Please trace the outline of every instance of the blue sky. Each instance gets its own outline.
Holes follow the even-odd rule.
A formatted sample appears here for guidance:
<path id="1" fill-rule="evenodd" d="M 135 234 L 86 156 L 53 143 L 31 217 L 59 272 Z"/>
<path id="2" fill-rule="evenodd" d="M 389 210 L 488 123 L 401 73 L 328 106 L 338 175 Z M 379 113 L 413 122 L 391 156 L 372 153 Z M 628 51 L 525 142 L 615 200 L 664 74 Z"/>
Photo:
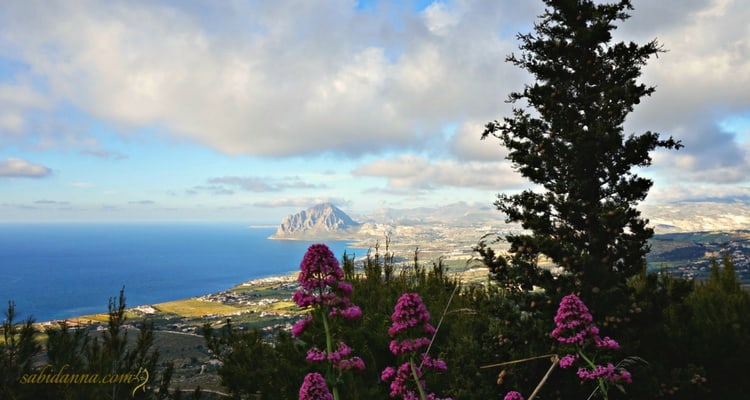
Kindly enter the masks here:
<path id="1" fill-rule="evenodd" d="M 508 115 L 507 94 L 528 82 L 528 74 L 504 62 L 506 55 L 517 50 L 516 32 L 527 32 L 541 9 L 541 2 L 521 0 L 453 1 L 240 1 L 236 2 L 144 1 L 7 1 L 0 6 L 0 221 L 181 221 L 204 220 L 275 223 L 287 214 L 323 201 L 332 201 L 356 216 L 382 208 L 436 207 L 463 201 L 470 207 L 490 207 L 497 193 L 519 191 L 527 186 L 505 160 L 499 141 L 479 141 L 484 123 Z M 681 139 L 686 147 L 679 152 L 655 153 L 653 166 L 645 173 L 656 181 L 647 202 L 678 203 L 704 198 L 750 200 L 750 23 L 750 3 L 740 0 L 635 0 L 632 17 L 617 30 L 617 39 L 643 42 L 657 38 L 668 51 L 644 68 L 643 82 L 657 86 L 656 94 L 642 102 L 626 123 L 628 132 L 656 131 Z"/>

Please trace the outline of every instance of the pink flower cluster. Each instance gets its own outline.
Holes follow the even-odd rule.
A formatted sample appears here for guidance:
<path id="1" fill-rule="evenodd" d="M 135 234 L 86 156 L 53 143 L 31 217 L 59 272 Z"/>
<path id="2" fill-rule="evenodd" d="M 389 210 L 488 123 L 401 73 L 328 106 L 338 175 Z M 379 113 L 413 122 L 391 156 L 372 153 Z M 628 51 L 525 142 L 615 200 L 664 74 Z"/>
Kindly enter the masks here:
<path id="1" fill-rule="evenodd" d="M 337 350 L 330 353 L 318 349 L 314 347 L 308 350 L 306 358 L 308 362 L 321 362 L 330 361 L 333 367 L 342 370 L 354 369 L 359 370 L 364 370 L 365 366 L 363 360 L 359 357 L 350 357 L 352 351 L 350 347 L 343 342 L 339 342 Z"/>
<path id="2" fill-rule="evenodd" d="M 504 396 L 504 400 L 524 400 L 524 397 L 519 392 L 515 391 L 510 391 Z"/>
<path id="3" fill-rule="evenodd" d="M 422 300 L 418 294 L 414 293 L 404 293 L 399 299 L 394 309 L 394 312 L 391 317 L 392 325 L 389 329 L 388 332 L 391 337 L 395 336 L 412 328 L 421 328 L 424 333 L 428 335 L 434 334 L 435 328 L 429 322 L 430 316 Z"/>
<path id="4" fill-rule="evenodd" d="M 592 370 L 584 368 L 578 368 L 577 375 L 582 379 L 594 380 L 601 379 L 609 382 L 624 383 L 628 384 L 632 383 L 632 376 L 628 371 L 621 368 L 615 367 L 612 363 L 608 363 L 606 366 L 598 365 Z"/>
<path id="5" fill-rule="evenodd" d="M 293 295 L 293 300 L 302 309 L 312 308 L 316 311 L 309 314 L 297 322 L 292 329 L 292 336 L 299 337 L 313 322 L 315 317 L 323 319 L 328 350 L 324 351 L 314 347 L 308 350 L 306 358 L 308 362 L 327 362 L 331 367 L 339 372 L 351 369 L 364 370 L 365 366 L 361 357 L 351 357 L 352 348 L 340 341 L 336 350 L 331 349 L 332 337 L 327 318 L 339 317 L 350 320 L 361 318 L 362 313 L 359 307 L 351 303 L 350 299 L 353 289 L 350 283 L 343 281 L 344 273 L 330 249 L 325 244 L 314 244 L 308 248 L 300 265 L 298 280 L 300 287 Z M 310 373 L 305 378 L 299 392 L 299 400 L 331 400 L 338 397 L 337 387 L 333 385 L 333 396 L 328 390 L 324 377 L 318 373 Z"/>
<path id="6" fill-rule="evenodd" d="M 445 361 L 434 359 L 427 354 L 419 350 L 428 348 L 431 341 L 429 337 L 421 337 L 412 338 L 407 336 L 411 334 L 424 334 L 431 335 L 435 334 L 435 329 L 429 322 L 430 316 L 420 296 L 415 293 L 404 293 L 399 299 L 391 316 L 392 324 L 388 331 L 390 337 L 402 336 L 402 338 L 394 338 L 389 345 L 390 351 L 395 355 L 410 355 L 410 359 L 397 369 L 390 367 L 385 368 L 381 375 L 381 379 L 386 382 L 390 382 L 390 397 L 400 396 L 405 400 L 420 400 L 419 395 L 413 389 L 412 383 L 419 386 L 423 392 L 425 388 L 425 382 L 422 378 L 423 374 L 422 368 L 426 367 L 442 373 L 448 369 Z M 426 394 L 428 400 L 441 400 L 433 393 Z M 414 363 L 417 356 L 421 362 L 421 366 Z M 449 397 L 442 400 L 450 400 Z"/>
<path id="7" fill-rule="evenodd" d="M 593 322 L 593 318 L 588 309 L 581 299 L 573 294 L 569 294 L 562 299 L 554 320 L 556 326 L 550 335 L 561 343 L 576 345 L 579 354 L 567 354 L 561 358 L 559 364 L 561 368 L 567 368 L 572 366 L 580 359 L 580 355 L 583 349 L 593 344 L 595 349 L 603 350 L 617 350 L 621 347 L 618 342 L 609 337 L 600 338 L 599 329 Z M 601 379 L 609 382 L 632 383 L 631 373 L 610 363 L 606 366 L 590 364 L 591 369 L 580 367 L 577 374 L 580 378 L 594 380 Z"/>
<path id="8" fill-rule="evenodd" d="M 307 250 L 300 265 L 300 272 L 298 276 L 300 287 L 293 295 L 292 300 L 301 308 L 320 307 L 326 310 L 329 318 L 339 317 L 349 320 L 354 320 L 360 318 L 362 313 L 359 307 L 351 303 L 350 298 L 353 290 L 351 284 L 343 281 L 344 273 L 335 257 L 329 248 L 323 244 L 313 244 Z M 292 335 L 298 338 L 312 322 L 312 316 L 308 316 L 300 320 L 292 327 Z"/>
<path id="9" fill-rule="evenodd" d="M 593 341 L 597 349 L 604 349 L 617 350 L 621 347 L 615 340 L 608 337 L 601 338 L 599 335 L 599 329 L 593 322 L 593 318 L 584 302 L 573 293 L 564 297 L 561 301 L 556 315 L 554 319 L 556 326 L 551 333 L 551 336 L 562 343 L 578 345 L 582 347 Z"/>
<path id="10" fill-rule="evenodd" d="M 328 389 L 325 379 L 320 373 L 312 372 L 306 375 L 300 388 L 299 393 L 299 400 L 333 400 L 333 396 Z"/>

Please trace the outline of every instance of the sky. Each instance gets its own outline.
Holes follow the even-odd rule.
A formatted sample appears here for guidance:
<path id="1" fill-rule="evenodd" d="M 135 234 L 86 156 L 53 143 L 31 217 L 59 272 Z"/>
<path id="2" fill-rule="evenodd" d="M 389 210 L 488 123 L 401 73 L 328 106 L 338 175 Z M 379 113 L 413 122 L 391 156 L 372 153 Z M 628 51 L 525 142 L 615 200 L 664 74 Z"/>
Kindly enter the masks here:
<path id="1" fill-rule="evenodd" d="M 513 170 L 498 139 L 479 140 L 485 123 L 510 115 L 507 95 L 531 82 L 529 74 L 505 62 L 506 56 L 518 50 L 517 33 L 529 33 L 544 3 L 530 0 L 362 1 L 347 0 L 213 1 L 173 0 L 96 1 L 0 1 L 0 222 L 191 221 L 224 221 L 278 223 L 283 216 L 328 200 L 354 216 L 385 208 L 437 207 L 463 202 L 469 207 L 491 207 L 498 193 L 516 193 L 530 185 Z M 667 51 L 650 60 L 640 81 L 657 87 L 655 94 L 643 100 L 626 121 L 625 133 L 657 132 L 681 140 L 685 147 L 678 152 L 657 151 L 652 166 L 641 173 L 655 181 L 646 203 L 661 204 L 709 200 L 750 203 L 750 2 L 742 0 L 634 0 L 631 18 L 620 24 L 614 39 L 644 43 L 656 38 Z"/>

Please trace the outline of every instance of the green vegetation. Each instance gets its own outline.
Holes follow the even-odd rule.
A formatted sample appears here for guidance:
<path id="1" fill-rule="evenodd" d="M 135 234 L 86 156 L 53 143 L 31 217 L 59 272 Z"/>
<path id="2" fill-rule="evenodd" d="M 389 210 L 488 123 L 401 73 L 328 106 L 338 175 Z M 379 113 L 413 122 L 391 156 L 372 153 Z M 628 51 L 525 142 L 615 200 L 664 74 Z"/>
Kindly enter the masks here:
<path id="1" fill-rule="evenodd" d="M 538 188 L 511 195 L 501 193 L 494 205 L 507 216 L 507 222 L 519 222 L 530 233 L 512 234 L 505 238 L 511 246 L 508 259 L 499 255 L 490 263 L 499 279 L 513 279 L 526 290 L 532 285 L 543 286 L 550 290 L 577 291 L 594 310 L 609 311 L 614 303 L 623 301 L 626 280 L 645 269 L 648 240 L 654 233 L 635 206 L 646 197 L 653 182 L 636 174 L 633 169 L 651 165 L 651 152 L 659 148 L 680 149 L 681 144 L 670 137 L 664 141 L 653 131 L 625 136 L 623 126 L 625 119 L 642 97 L 651 95 L 655 89 L 637 81 L 647 60 L 662 50 L 655 40 L 640 46 L 635 43 L 611 43 L 615 23 L 629 18 L 626 11 L 633 8 L 628 0 L 600 4 L 587 0 L 545 0 L 546 10 L 534 27 L 534 33 L 519 35 L 521 55 L 511 54 L 506 60 L 528 71 L 535 81 L 509 96 L 509 101 L 517 105 L 511 117 L 488 123 L 482 137 L 496 136 L 509 152 L 507 157 L 519 172 Z M 536 267 L 541 254 L 568 273 L 554 280 Z"/>
<path id="2" fill-rule="evenodd" d="M 125 299 L 123 290 L 118 297 L 110 299 L 108 319 L 104 329 L 99 334 L 91 334 L 89 330 L 71 326 L 66 321 L 45 329 L 46 341 L 44 346 L 38 344 L 35 337 L 40 332 L 34 327 L 32 318 L 20 323 L 15 323 L 15 305 L 10 302 L 2 328 L 4 342 L 0 347 L 0 371 L 2 378 L 0 385 L 0 398 L 13 400 L 48 398 L 73 399 L 170 399 L 169 386 L 173 369 L 171 364 L 164 365 L 159 363 L 159 350 L 154 348 L 154 336 L 153 325 L 145 321 L 137 328 L 126 324 Z M 134 339 L 131 330 L 138 330 Z"/>
<path id="3" fill-rule="evenodd" d="M 481 239 L 476 264 L 445 263 L 440 257 L 425 264 L 417 250 L 411 258 L 391 253 L 388 238 L 382 254 L 378 246 L 359 263 L 345 255 L 342 261 L 344 280 L 352 284 L 351 302 L 361 307 L 361 318 L 331 326 L 313 319 L 297 339 L 289 334 L 291 324 L 304 317 L 290 298 L 297 287 L 293 279 L 269 280 L 201 298 L 157 304 L 158 312 L 137 327 L 125 323 L 141 312 L 125 310 L 124 293 L 109 302 L 109 314 L 81 319 L 100 323 L 101 331 L 62 323 L 40 332 L 31 319 L 18 322 L 11 302 L 2 326 L 0 349 L 0 399 L 55 398 L 74 399 L 177 398 L 296 399 L 302 378 L 316 367 L 306 361 L 306 349 L 332 336 L 346 342 L 366 366 L 362 372 L 343 371 L 335 383 L 342 398 L 363 400 L 388 398 L 391 390 L 383 381 L 383 369 L 400 362 L 390 349 L 389 329 L 396 302 L 406 292 L 419 294 L 437 329 L 429 345 L 429 356 L 446 361 L 448 371 L 424 377 L 429 390 L 457 399 L 494 399 L 512 390 L 546 399 L 587 399 L 594 395 L 609 399 L 660 399 L 747 398 L 750 388 L 743 366 L 750 357 L 750 295 L 741 288 L 739 276 L 748 269 L 744 251 L 748 233 L 677 234 L 656 238 L 635 206 L 645 198 L 652 182 L 635 174 L 631 169 L 650 165 L 650 153 L 657 148 L 678 149 L 679 141 L 661 139 L 653 132 L 624 137 L 622 123 L 640 99 L 654 90 L 636 81 L 645 62 L 661 50 L 655 41 L 642 46 L 631 43 L 609 44 L 615 21 L 626 20 L 629 0 L 606 5 L 587 0 L 546 0 L 547 10 L 531 35 L 520 35 L 522 55 L 509 57 L 509 61 L 531 72 L 536 81 L 510 96 L 512 101 L 523 101 L 534 110 L 516 109 L 512 117 L 488 124 L 484 136 L 497 136 L 510 151 L 509 158 L 520 172 L 542 190 L 499 196 L 496 205 L 513 222 L 520 222 L 528 232 L 505 237 L 510 246 L 508 256 Z M 598 327 L 594 336 L 618 340 L 597 363 L 614 363 L 632 373 L 632 384 L 608 386 L 581 379 L 570 369 L 557 368 L 559 358 L 570 351 L 551 336 L 561 299 L 572 293 L 585 300 Z M 151 374 L 147 384 L 135 390 L 133 384 L 28 384 L 33 374 L 43 374 L 46 368 L 92 374 Z M 696 257 L 703 249 L 703 259 L 729 251 L 745 264 L 737 266 L 729 254 L 707 266 L 680 266 L 680 257 Z M 650 260 L 666 267 L 648 272 L 645 265 L 650 243 L 660 251 Z M 557 276 L 540 267 L 541 260 L 564 271 Z M 183 365 L 163 364 L 158 361 L 166 354 Z M 169 387 L 174 381 L 187 392 Z M 203 383 L 215 391 L 201 391 Z M 704 280 L 688 279 L 698 273 Z"/>
<path id="4" fill-rule="evenodd" d="M 550 367 L 549 357 L 498 367 L 494 365 L 510 361 L 560 353 L 561 348 L 549 335 L 557 305 L 544 292 L 523 292 L 503 289 L 503 285 L 487 279 L 461 281 L 463 277 L 436 261 L 425 267 L 416 256 L 411 264 L 395 264 L 387 251 L 383 255 L 376 253 L 355 267 L 354 260 L 344 258 L 342 265 L 354 289 L 351 300 L 362 308 L 362 319 L 339 327 L 338 333 L 366 363 L 366 371 L 346 375 L 341 388 L 342 397 L 361 399 L 388 399 L 389 387 L 380 381 L 380 373 L 384 367 L 394 363 L 387 332 L 394 303 L 406 291 L 419 293 L 438 327 L 430 353 L 447 361 L 448 372 L 428 378 L 427 386 L 436 392 L 459 399 L 498 398 L 511 389 L 530 394 Z M 739 288 L 730 259 L 714 265 L 714 272 L 706 282 L 698 283 L 657 273 L 643 273 L 628 280 L 629 294 L 625 316 L 596 314 L 602 334 L 616 337 L 622 347 L 620 353 L 623 359 L 633 356 L 646 361 L 630 364 L 634 384 L 624 387 L 625 393 L 612 389 L 608 398 L 650 399 L 741 398 L 748 389 L 739 364 L 749 356 L 750 296 Z M 240 329 L 232 323 L 216 329 L 207 324 L 204 331 L 208 347 L 223 363 L 218 372 L 226 391 L 240 398 L 254 394 L 260 399 L 296 399 L 296 391 L 304 376 L 315 367 L 304 361 L 306 343 L 322 336 L 324 327 L 313 325 L 297 340 L 292 340 L 286 330 Z M 540 398 L 553 399 L 587 398 L 594 388 L 580 383 L 573 370 L 553 370 L 539 394 Z"/>

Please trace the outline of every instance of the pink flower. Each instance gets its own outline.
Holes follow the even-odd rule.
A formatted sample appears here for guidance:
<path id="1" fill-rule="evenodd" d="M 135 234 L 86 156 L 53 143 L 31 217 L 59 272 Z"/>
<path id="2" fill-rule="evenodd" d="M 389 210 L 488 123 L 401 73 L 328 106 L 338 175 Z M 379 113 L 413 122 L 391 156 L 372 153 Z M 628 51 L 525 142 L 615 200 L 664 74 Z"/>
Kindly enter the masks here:
<path id="1" fill-rule="evenodd" d="M 593 318 L 585 304 L 574 293 L 566 296 L 562 299 L 555 317 L 554 321 L 556 325 L 551 334 L 552 337 L 563 343 L 583 345 L 589 335 L 594 334 L 598 334 L 598 328 L 596 328 L 596 333 L 592 332 L 591 327 L 593 327 Z"/>
<path id="2" fill-rule="evenodd" d="M 430 316 L 420 296 L 416 293 L 404 293 L 399 299 L 394 309 L 394 312 L 391 317 L 392 325 L 388 332 L 391 337 L 403 332 L 411 328 L 421 327 L 424 332 L 429 335 L 434 334 L 435 330 L 429 323 Z"/>
<path id="3" fill-rule="evenodd" d="M 299 400 L 333 400 L 333 397 L 328 388 L 325 380 L 323 376 L 315 371 L 307 374 L 299 391 Z"/>
<path id="4" fill-rule="evenodd" d="M 568 354 L 567 354 L 560 359 L 559 364 L 561 368 L 567 368 L 573 365 L 575 362 L 579 357 L 578 355 Z"/>
<path id="5" fill-rule="evenodd" d="M 348 320 L 353 320 L 361 317 L 361 310 L 355 305 L 351 304 L 350 297 L 353 291 L 353 287 L 350 283 L 342 281 L 344 274 L 333 254 L 325 244 L 313 244 L 308 249 L 300 265 L 300 273 L 298 277 L 300 288 L 293 294 L 292 299 L 300 308 L 319 307 L 324 307 L 330 318 L 338 316 Z"/>
<path id="6" fill-rule="evenodd" d="M 600 338 L 598 336 L 594 338 L 596 347 L 602 349 L 619 350 L 620 347 L 618 342 L 608 337 Z"/>
<path id="7" fill-rule="evenodd" d="M 567 368 L 573 366 L 586 348 L 593 348 L 597 350 L 619 350 L 620 346 L 618 342 L 607 336 L 602 339 L 599 335 L 599 329 L 593 322 L 593 318 L 585 304 L 575 294 L 569 294 L 562 299 L 554 320 L 556 326 L 551 333 L 552 337 L 563 343 L 576 345 L 579 354 L 566 354 L 560 361 L 560 368 Z M 600 365 L 595 365 L 587 367 L 580 367 L 577 372 L 579 378 L 589 380 L 603 380 L 608 382 L 625 383 L 632 383 L 632 375 L 624 369 L 616 367 L 609 362 L 606 366 Z"/>
<path id="8" fill-rule="evenodd" d="M 576 374 L 582 379 L 594 380 L 598 379 L 602 379 L 608 382 L 619 383 L 632 383 L 632 375 L 627 371 L 617 367 L 610 363 L 609 362 L 606 366 L 598 365 L 592 370 L 580 367 Z"/>
<path id="9" fill-rule="evenodd" d="M 384 369 L 381 374 L 381 380 L 385 381 L 389 381 L 393 379 L 394 376 L 395 378 L 396 372 L 394 368 L 389 366 Z"/>
<path id="10" fill-rule="evenodd" d="M 353 287 L 350 283 L 342 281 L 344 274 L 333 254 L 325 244 L 313 244 L 307 250 L 300 265 L 298 280 L 300 287 L 292 296 L 293 301 L 301 308 L 316 308 L 315 316 L 322 318 L 326 322 L 328 318 L 334 318 L 338 316 L 348 320 L 360 318 L 362 314 L 361 309 L 355 305 L 351 304 L 350 297 L 353 291 Z M 343 342 L 339 342 L 336 351 L 322 350 L 315 347 L 308 350 L 306 358 L 308 362 L 326 362 L 335 369 L 340 370 L 355 369 L 362 370 L 366 367 L 360 357 L 350 357 L 352 349 Z M 325 379 L 319 374 L 307 374 L 300 390 L 300 399 L 332 399 L 325 384 Z M 306 317 L 295 323 L 292 329 L 292 335 L 296 337 L 302 334 L 313 321 L 313 315 L 309 313 Z M 332 332 L 328 324 L 324 323 L 326 344 L 332 342 Z"/>
<path id="11" fill-rule="evenodd" d="M 510 391 L 505 395 L 504 400 L 524 400 L 524 397 L 519 392 L 515 391 Z"/>
<path id="12" fill-rule="evenodd" d="M 434 328 L 429 322 L 430 316 L 421 298 L 415 293 L 404 293 L 399 299 L 391 316 L 392 324 L 388 331 L 391 337 L 400 336 L 390 341 L 389 348 L 394 355 L 410 355 L 410 360 L 404 363 L 396 370 L 392 367 L 387 367 L 380 376 L 383 381 L 390 381 L 391 397 L 399 396 L 403 399 L 420 399 L 416 393 L 419 389 L 418 384 L 424 390 L 425 383 L 422 377 L 424 367 L 433 369 L 440 372 L 447 371 L 447 364 L 442 360 L 432 358 L 420 351 L 429 347 L 431 341 L 430 337 L 407 337 L 411 334 L 424 335 L 422 334 L 432 335 L 436 332 Z M 434 393 L 428 393 L 427 398 L 431 400 L 439 400 Z M 420 366 L 415 363 L 415 357 L 419 357 L 422 362 Z M 413 367 L 418 379 L 414 378 Z"/>
<path id="13" fill-rule="evenodd" d="M 327 357 L 325 351 L 320 350 L 316 348 L 310 348 L 307 353 L 306 360 L 309 362 L 320 362 L 325 361 Z"/>
<path id="14" fill-rule="evenodd" d="M 298 277 L 298 281 L 305 290 L 321 289 L 343 279 L 344 275 L 343 271 L 340 267 L 338 261 L 328 247 L 323 244 L 313 244 L 307 250 L 300 265 L 300 273 Z"/>
<path id="15" fill-rule="evenodd" d="M 305 330 L 313 321 L 313 317 L 312 316 L 308 314 L 307 316 L 300 320 L 295 323 L 292 328 L 292 335 L 295 337 L 299 337 Z"/>

